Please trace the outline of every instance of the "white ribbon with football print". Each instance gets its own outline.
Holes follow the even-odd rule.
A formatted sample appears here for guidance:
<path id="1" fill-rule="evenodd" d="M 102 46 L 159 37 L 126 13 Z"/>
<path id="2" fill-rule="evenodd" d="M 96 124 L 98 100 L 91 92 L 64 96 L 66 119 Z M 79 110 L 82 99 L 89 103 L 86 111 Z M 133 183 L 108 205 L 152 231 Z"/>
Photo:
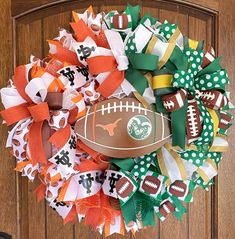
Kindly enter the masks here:
<path id="1" fill-rule="evenodd" d="M 73 206 L 74 205 L 66 205 L 66 204 L 62 202 L 58 202 L 55 200 L 50 202 L 50 207 L 56 211 L 63 219 L 65 219 L 67 215 L 68 215 L 71 210 Z"/>

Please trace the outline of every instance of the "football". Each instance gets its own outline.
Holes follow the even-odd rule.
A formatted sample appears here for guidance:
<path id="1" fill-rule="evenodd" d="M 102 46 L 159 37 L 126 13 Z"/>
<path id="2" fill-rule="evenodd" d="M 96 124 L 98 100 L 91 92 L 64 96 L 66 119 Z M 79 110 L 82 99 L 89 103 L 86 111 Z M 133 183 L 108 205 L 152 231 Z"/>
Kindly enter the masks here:
<path id="1" fill-rule="evenodd" d="M 124 176 L 125 177 L 123 177 L 117 181 L 116 186 L 116 190 L 120 200 L 126 201 L 128 197 L 132 194 L 136 187 L 135 186 L 132 182 L 132 181 L 128 179 L 128 178 Z"/>
<path id="2" fill-rule="evenodd" d="M 182 107 L 183 107 L 187 92 L 183 89 L 181 89 L 176 92 L 178 93 L 174 93 L 165 95 L 162 97 L 163 103 L 164 106 L 167 111 L 170 112 L 174 111 Z"/>
<path id="3" fill-rule="evenodd" d="M 149 175 L 147 176 L 146 176 L 144 180 L 142 186 L 141 184 L 143 191 L 144 191 L 154 195 L 158 193 L 162 183 L 161 182 L 158 178 L 150 175 Z"/>
<path id="4" fill-rule="evenodd" d="M 188 189 L 186 188 L 188 188 L 187 184 L 186 184 L 183 182 L 179 180 L 177 180 L 172 184 L 171 184 L 169 188 L 169 192 L 173 195 L 177 197 L 182 197 L 186 196 L 187 192 L 188 194 Z"/>
<path id="5" fill-rule="evenodd" d="M 201 95 L 200 98 L 206 107 L 216 109 L 214 110 L 218 110 L 220 109 L 226 105 L 227 105 L 228 101 L 227 97 L 225 96 L 220 92 L 216 90 L 209 90 L 205 91 L 201 91 Z"/>
<path id="6" fill-rule="evenodd" d="M 215 60 L 215 52 L 213 48 L 211 47 L 209 47 L 205 55 L 204 56 L 203 61 L 201 67 L 204 68 L 209 65 L 209 64 Z"/>
<path id="7" fill-rule="evenodd" d="M 176 209 L 175 208 L 173 204 L 168 200 L 167 200 L 159 206 L 159 211 L 163 217 L 165 217 L 169 214 L 173 212 L 175 212 Z"/>
<path id="8" fill-rule="evenodd" d="M 187 129 L 188 143 L 192 143 L 194 141 L 200 136 L 202 129 L 200 118 L 200 113 L 196 100 L 193 98 L 189 98 L 188 102 L 187 117 Z"/>
<path id="9" fill-rule="evenodd" d="M 126 29 L 128 26 L 128 18 L 127 14 L 123 13 L 124 14 L 115 14 L 113 17 L 112 22 L 115 29 Z"/>
<path id="10" fill-rule="evenodd" d="M 136 98 L 127 98 L 119 99 L 113 98 L 98 103 L 90 107 L 87 111 L 86 115 L 76 121 L 75 131 L 79 139 L 90 148 L 100 153 L 110 157 L 119 158 L 136 157 L 150 153 L 158 149 L 166 143 L 171 136 L 170 127 L 170 119 L 162 114 L 156 112 L 151 106 L 148 108 L 144 108 Z"/>

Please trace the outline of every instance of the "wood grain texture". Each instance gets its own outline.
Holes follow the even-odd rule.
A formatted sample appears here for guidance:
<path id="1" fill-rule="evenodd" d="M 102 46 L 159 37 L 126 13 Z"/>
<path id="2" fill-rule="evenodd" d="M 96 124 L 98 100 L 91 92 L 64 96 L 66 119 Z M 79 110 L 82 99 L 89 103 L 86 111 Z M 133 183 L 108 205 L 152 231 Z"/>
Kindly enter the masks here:
<path id="1" fill-rule="evenodd" d="M 9 0 L 3 0 L 2 9 L 0 32 L 2 41 L 0 45 L 0 66 L 1 87 L 6 84 L 7 80 L 12 73 L 12 64 L 24 64 L 28 62 L 31 53 L 39 57 L 46 56 L 48 49 L 46 40 L 55 37 L 58 32 L 58 27 L 64 27 L 70 29 L 69 22 L 71 18 L 71 10 L 83 11 L 93 2 L 95 11 L 116 9 L 123 10 L 127 1 L 116 0 L 79 1 L 71 0 L 66 1 L 44 0 L 12 0 L 12 5 Z M 0 131 L 3 136 L 1 143 L 0 176 L 0 198 L 4 209 L 0 208 L 0 230 L 7 232 L 17 239 L 45 239 L 64 238 L 100 239 L 104 237 L 83 224 L 76 223 L 74 226 L 70 224 L 63 226 L 61 218 L 44 202 L 38 204 L 33 193 L 37 185 L 30 183 L 24 178 L 12 171 L 15 165 L 14 160 L 9 159 L 9 150 L 5 149 L 5 143 L 7 132 L 4 126 L 0 126 Z M 157 222 L 156 226 L 136 234 L 136 239 L 163 238 L 191 239 L 198 238 L 206 239 L 211 238 L 231 239 L 235 237 L 235 227 L 226 226 L 235 220 L 235 211 L 234 203 L 235 193 L 233 186 L 235 165 L 231 165 L 235 152 L 234 142 L 230 141 L 232 146 L 229 152 L 224 155 L 224 159 L 220 165 L 218 183 L 208 194 L 201 190 L 196 190 L 193 203 L 188 206 L 188 214 L 183 217 L 183 222 L 178 222 L 172 215 L 163 223 Z M 195 39 L 205 39 L 206 43 L 210 44 L 219 49 L 219 55 L 223 55 L 222 63 L 228 70 L 231 82 L 230 91 L 234 92 L 235 56 L 233 52 L 233 40 L 235 36 L 234 26 L 235 22 L 235 2 L 231 0 L 173 0 L 169 1 L 163 0 L 149 1 L 131 0 L 131 4 L 141 4 L 142 14 L 150 12 L 161 20 L 166 19 L 171 22 L 176 22 L 183 33 Z M 11 20 L 10 15 L 15 16 L 24 12 L 48 3 L 52 5 L 20 17 L 15 18 L 13 33 L 14 44 L 12 43 L 11 30 Z M 128 233 L 125 237 L 116 235 L 109 237 L 110 239 L 135 238 Z M 235 137 L 235 131 L 233 127 L 230 138 Z M 217 19 L 217 11 L 219 15 L 219 23 Z M 14 62 L 11 55 L 14 54 Z M 218 37 L 215 32 L 219 32 Z M 199 8 L 194 6 L 198 4 Z"/>
<path id="2" fill-rule="evenodd" d="M 235 228 L 234 224 L 235 218 L 235 192 L 234 188 L 235 178 L 235 165 L 234 161 L 235 153 L 235 128 L 234 125 L 229 134 L 230 146 L 229 152 L 225 153 L 222 161 L 220 164 L 218 182 L 218 234 L 220 239 L 225 238 L 229 239 L 235 237 Z M 219 55 L 223 55 L 222 61 L 222 65 L 227 69 L 230 80 L 230 84 L 229 89 L 232 93 L 232 102 L 235 103 L 235 57 L 234 44 L 233 42 L 235 38 L 235 1 L 223 0 L 225 1 L 220 1 L 219 8 L 220 9 L 219 16 Z"/>
<path id="3" fill-rule="evenodd" d="M 16 238 L 17 228 L 17 221 L 16 217 L 17 211 L 17 201 L 15 200 L 16 196 L 16 174 L 13 170 L 15 166 L 15 162 L 13 158 L 5 148 L 5 144 L 7 137 L 7 129 L 5 125 L 2 125 L 2 119 L 0 122 L 0 133 L 1 137 L 0 144 L 0 200 L 1 204 L 0 211 L 0 230 L 9 234 Z M 12 34 L 11 36 L 12 28 L 10 18 L 11 14 L 10 10 L 11 6 L 11 0 L 2 0 L 1 3 L 1 10 L 0 19 L 1 25 L 0 36 L 1 40 L 0 47 L 0 87 L 5 86 L 7 81 L 11 77 L 13 68 L 12 65 Z M 1 104 L 1 109 L 3 109 Z"/>

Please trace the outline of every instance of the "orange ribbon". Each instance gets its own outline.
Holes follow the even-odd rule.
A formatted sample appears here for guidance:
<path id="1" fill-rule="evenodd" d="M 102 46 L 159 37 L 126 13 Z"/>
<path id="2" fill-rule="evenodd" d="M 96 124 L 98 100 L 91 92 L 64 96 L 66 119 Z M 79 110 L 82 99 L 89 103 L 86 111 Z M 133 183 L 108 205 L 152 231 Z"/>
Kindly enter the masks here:
<path id="1" fill-rule="evenodd" d="M 48 54 L 59 60 L 63 62 L 67 62 L 73 65 L 82 66 L 83 66 L 79 61 L 77 57 L 76 53 L 73 52 L 63 47 L 61 43 L 58 41 L 52 40 L 48 40 L 49 44 L 51 44 L 55 45 L 57 50 L 55 54 Z"/>
<path id="2" fill-rule="evenodd" d="M 103 47 L 109 49 L 110 49 L 109 44 L 103 30 L 100 31 L 99 35 L 95 35 L 92 31 L 86 24 L 82 19 L 81 19 L 76 22 L 74 22 L 70 23 L 71 26 L 75 34 L 77 42 L 84 42 L 84 40 L 88 37 L 90 37 L 96 42 L 97 46 Z"/>
<path id="3" fill-rule="evenodd" d="M 13 81 L 14 79 L 14 84 L 17 89 L 17 90 L 23 99 L 24 99 L 29 103 L 33 102 L 32 101 L 28 95 L 26 94 L 25 89 L 28 83 L 26 76 L 26 67 L 25 65 L 21 65 L 21 66 L 16 67 L 14 74 Z"/>
<path id="4" fill-rule="evenodd" d="M 107 77 L 99 86 L 96 90 L 105 97 L 107 98 L 108 97 L 117 90 L 117 89 L 122 83 L 124 81 L 125 73 L 124 71 L 120 71 L 117 69 L 118 65 L 114 56 L 96 56 L 94 57 L 88 58 L 87 61 L 90 73 L 93 75 L 97 75 L 101 73 L 107 72 L 111 72 Z"/>
<path id="5" fill-rule="evenodd" d="M 85 215 L 85 224 L 90 225 L 95 229 L 104 223 L 107 225 L 110 225 L 115 223 L 115 218 L 120 215 L 120 211 L 115 209 L 110 205 L 109 201 L 109 197 L 102 192 L 102 190 L 100 190 L 97 194 L 90 197 L 78 200 L 76 206 L 77 204 L 77 213 L 80 214 Z"/>
<path id="6" fill-rule="evenodd" d="M 48 103 L 44 102 L 37 105 L 32 104 L 32 101 L 25 92 L 25 88 L 28 82 L 26 75 L 26 66 L 23 65 L 16 68 L 14 75 L 14 83 L 17 89 L 20 94 L 27 102 L 7 109 L 0 112 L 1 115 L 6 122 L 8 126 L 13 124 L 28 117 L 32 116 L 33 122 L 30 127 L 28 137 L 28 143 L 30 150 L 30 156 L 32 160 L 32 164 L 35 165 L 39 162 L 46 164 L 47 162 L 43 148 L 42 135 L 42 131 L 43 121 L 50 117 L 49 112 Z"/>

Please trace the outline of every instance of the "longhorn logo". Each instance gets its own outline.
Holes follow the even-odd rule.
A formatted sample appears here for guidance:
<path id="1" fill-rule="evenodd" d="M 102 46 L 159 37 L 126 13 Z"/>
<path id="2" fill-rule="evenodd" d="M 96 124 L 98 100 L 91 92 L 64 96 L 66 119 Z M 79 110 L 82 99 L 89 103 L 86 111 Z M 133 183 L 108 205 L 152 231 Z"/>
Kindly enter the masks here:
<path id="1" fill-rule="evenodd" d="M 101 127 L 103 129 L 108 131 L 109 135 L 110 136 L 114 136 L 114 130 L 117 126 L 118 122 L 122 120 L 120 117 L 119 119 L 118 119 L 113 123 L 104 125 L 100 124 L 96 124 L 96 127 Z"/>

